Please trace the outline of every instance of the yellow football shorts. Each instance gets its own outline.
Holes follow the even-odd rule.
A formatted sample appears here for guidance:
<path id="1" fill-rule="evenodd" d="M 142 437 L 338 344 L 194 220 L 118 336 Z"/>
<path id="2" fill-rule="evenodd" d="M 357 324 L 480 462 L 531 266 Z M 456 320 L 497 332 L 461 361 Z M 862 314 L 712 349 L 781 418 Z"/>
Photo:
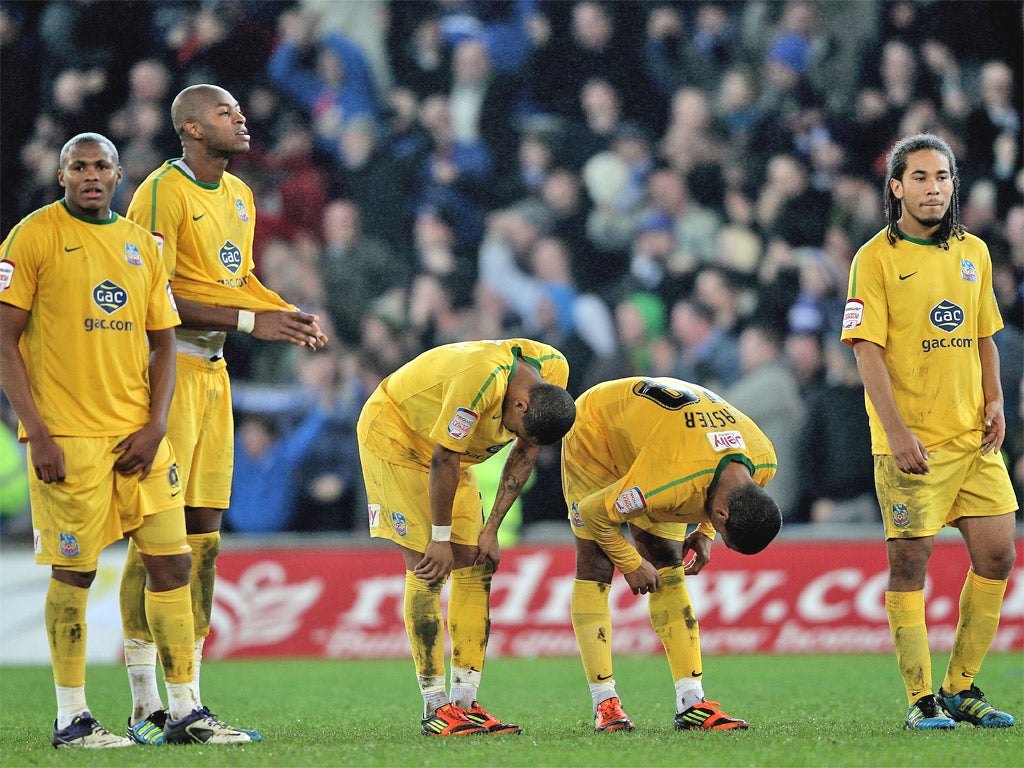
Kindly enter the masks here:
<path id="1" fill-rule="evenodd" d="M 176 387 L 168 418 L 168 435 L 178 460 L 186 506 L 225 509 L 229 508 L 232 480 L 234 448 L 234 429 L 229 374 L 224 360 L 210 361 L 192 355 L 177 354 Z"/>
<path id="2" fill-rule="evenodd" d="M 422 553 L 426 550 L 431 534 L 431 523 L 429 493 L 429 472 L 398 465 L 387 462 L 360 446 L 360 457 L 367 496 L 370 537 L 389 539 L 403 547 Z M 453 505 L 452 518 L 452 542 L 476 547 L 483 525 L 483 510 L 478 478 L 469 468 L 463 467 Z"/>
<path id="3" fill-rule="evenodd" d="M 918 475 L 901 472 L 891 455 L 874 455 L 876 492 L 882 514 L 886 539 L 931 537 L 961 517 L 995 516 L 1015 511 L 1017 506 L 1013 488 L 1005 465 L 1000 454 L 980 455 L 981 432 L 976 431 L 967 433 L 928 451 L 929 475 Z"/>
<path id="4" fill-rule="evenodd" d="M 563 443 L 562 470 L 563 491 L 568 511 L 568 516 L 574 536 L 594 542 L 595 538 L 578 512 L 577 506 L 584 499 L 596 492 L 606 489 L 612 483 L 589 472 L 578 459 L 566 453 Z M 681 523 L 654 521 L 644 515 L 638 515 L 629 519 L 631 524 L 651 534 L 668 540 L 679 541 L 685 540 L 687 532 L 687 524 Z"/>
<path id="5" fill-rule="evenodd" d="M 176 554 L 189 551 L 185 537 L 182 490 L 173 452 L 166 438 L 160 443 L 149 476 L 142 482 L 138 474 L 126 476 L 114 470 L 113 466 L 119 456 L 112 450 L 124 437 L 59 437 L 53 438 L 63 452 L 66 475 L 64 482 L 44 483 L 36 478 L 31 463 L 31 442 L 29 446 L 29 479 L 36 563 L 62 566 L 78 571 L 95 570 L 101 550 L 144 526 L 144 518 L 159 516 L 159 526 L 170 526 L 169 530 L 153 531 L 147 540 L 146 554 Z M 159 515 L 171 511 L 177 514 Z M 180 523 L 180 537 L 176 532 Z"/>

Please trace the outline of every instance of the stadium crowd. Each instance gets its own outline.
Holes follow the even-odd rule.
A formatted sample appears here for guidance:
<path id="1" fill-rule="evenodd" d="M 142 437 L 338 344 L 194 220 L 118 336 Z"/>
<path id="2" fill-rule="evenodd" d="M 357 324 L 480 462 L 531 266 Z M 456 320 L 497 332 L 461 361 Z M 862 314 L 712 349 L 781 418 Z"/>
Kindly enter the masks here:
<path id="1" fill-rule="evenodd" d="M 900 136 L 927 130 L 943 137 L 963 160 L 962 219 L 992 250 L 995 289 L 1006 326 L 998 335 L 1008 424 L 1005 451 L 1020 498 L 1024 472 L 1021 402 L 1024 264 L 1024 163 L 1021 156 L 1022 3 L 1014 2 L 687 0 L 644 2 L 512 0 L 213 1 L 115 2 L 84 0 L 39 3 L 2 1 L 0 7 L 3 134 L 0 234 L 6 235 L 25 214 L 61 196 L 54 179 L 60 145 L 78 131 L 101 131 L 120 147 L 124 178 L 113 207 L 123 214 L 139 182 L 182 149 L 168 119 L 171 96 L 190 83 L 215 82 L 243 103 L 252 149 L 228 168 L 254 188 L 257 203 L 256 256 L 261 281 L 297 306 L 317 313 L 332 343 L 317 355 L 231 333 L 226 354 L 233 378 L 237 433 L 233 502 L 225 527 L 240 532 L 365 530 L 354 422 L 366 397 L 383 377 L 428 348 L 448 341 L 525 336 L 558 347 L 570 361 L 569 391 L 576 395 L 599 381 L 639 374 L 675 376 L 713 388 L 754 419 L 775 444 L 780 468 L 771 488 L 788 522 L 878 522 L 863 392 L 852 353 L 838 341 L 849 264 L 857 248 L 885 225 L 879 200 L 886 152 Z M 521 506 L 523 524 L 565 520 L 556 448 L 544 448 Z M 10 408 L 4 403 L 0 477 L 19 464 Z M 24 512 L 16 483 L 4 481 L 0 504 L 5 515 Z"/>

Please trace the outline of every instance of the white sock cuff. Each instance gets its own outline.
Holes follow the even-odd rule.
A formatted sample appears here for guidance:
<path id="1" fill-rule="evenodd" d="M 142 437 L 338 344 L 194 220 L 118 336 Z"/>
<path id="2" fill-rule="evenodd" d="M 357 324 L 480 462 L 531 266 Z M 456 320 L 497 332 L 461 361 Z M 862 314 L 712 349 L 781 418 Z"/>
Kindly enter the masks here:
<path id="1" fill-rule="evenodd" d="M 696 678 L 682 678 L 675 681 L 676 703 L 677 713 L 682 712 L 701 701 L 704 697 L 704 693 L 701 680 Z"/>
<path id="2" fill-rule="evenodd" d="M 126 667 L 130 668 L 135 667 L 154 667 L 157 659 L 157 650 L 155 642 L 136 639 L 125 638 L 123 644 Z"/>
<path id="3" fill-rule="evenodd" d="M 598 706 L 603 702 L 611 698 L 617 697 L 614 678 L 605 682 L 593 683 L 589 685 L 595 712 Z"/>

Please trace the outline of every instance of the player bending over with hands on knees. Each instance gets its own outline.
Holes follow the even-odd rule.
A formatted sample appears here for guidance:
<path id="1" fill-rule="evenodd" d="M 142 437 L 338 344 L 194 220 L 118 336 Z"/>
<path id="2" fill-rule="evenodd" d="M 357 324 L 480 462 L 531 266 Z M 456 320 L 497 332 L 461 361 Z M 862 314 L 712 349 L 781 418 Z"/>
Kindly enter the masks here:
<path id="1" fill-rule="evenodd" d="M 889 154 L 884 195 L 888 226 L 860 248 L 852 263 L 841 339 L 853 346 L 864 387 L 874 459 L 876 491 L 883 519 L 889 568 L 885 607 L 909 704 L 906 729 L 952 729 L 958 721 L 982 727 L 1012 727 L 1015 718 L 989 704 L 974 682 L 997 631 L 1004 592 L 1014 563 L 1015 495 L 1000 450 L 1006 432 L 998 352 L 992 336 L 1003 327 L 993 291 L 991 259 L 985 242 L 963 230 L 959 220 L 957 163 L 948 142 L 929 133 L 900 139 Z M 958 527 L 971 561 L 959 602 L 959 620 L 945 676 L 937 695 L 933 693 L 925 608 L 925 583 L 934 537 L 944 526 Z"/>
<path id="2" fill-rule="evenodd" d="M 20 420 L 19 439 L 28 443 L 30 488 L 36 562 L 52 567 L 43 610 L 58 704 L 50 742 L 57 748 L 112 748 L 130 746 L 132 742 L 105 729 L 92 714 L 86 701 L 86 604 L 102 549 L 128 535 L 142 555 L 145 593 L 140 597 L 162 664 L 170 711 L 161 735 L 171 742 L 231 743 L 243 735 L 207 718 L 197 702 L 193 669 L 194 635 L 189 584 L 190 555 L 175 457 L 165 434 L 175 375 L 174 328 L 179 322 L 156 243 L 148 231 L 111 211 L 110 202 L 122 175 L 117 149 L 109 139 L 94 132 L 73 136 L 60 151 L 57 178 L 66 196 L 23 219 L 0 245 L 0 380 Z"/>
<path id="3" fill-rule="evenodd" d="M 539 446 L 557 442 L 571 426 L 575 413 L 574 401 L 566 389 L 569 367 L 563 355 L 551 346 L 525 339 L 448 344 L 423 353 L 383 380 L 363 407 L 357 426 L 371 537 L 390 539 L 399 547 L 405 566 L 404 618 L 424 707 L 420 733 L 432 736 L 456 736 L 483 733 L 521 733 L 521 727 L 494 718 L 477 700 L 488 639 L 491 576 L 499 564 L 498 527 L 532 473 Z M 491 457 L 514 439 L 491 511 L 484 522 L 478 479 L 470 467 Z M 444 621 L 441 610 L 441 590 L 450 573 L 452 582 L 447 617 L 451 641 L 451 687 L 445 692 Z"/>
<path id="4" fill-rule="evenodd" d="M 683 576 L 697 574 L 708 564 L 716 532 L 728 548 L 744 554 L 757 554 L 775 538 L 782 524 L 780 509 L 762 488 L 774 477 L 778 462 L 771 442 L 749 418 L 714 393 L 698 385 L 670 378 L 633 377 L 600 383 L 577 398 L 577 419 L 562 445 L 563 490 L 576 546 L 576 577 L 571 598 L 572 622 L 592 697 L 597 731 L 633 730 L 634 724 L 624 711 L 616 691 L 612 665 L 612 631 L 609 593 L 615 567 L 621 571 L 634 594 L 648 594 L 650 619 L 665 648 L 676 691 L 675 728 L 712 730 L 747 729 L 746 721 L 725 714 L 718 703 L 705 699 L 698 625 Z M 628 524 L 633 544 L 622 534 L 622 523 Z M 687 524 L 698 525 L 688 537 Z"/>

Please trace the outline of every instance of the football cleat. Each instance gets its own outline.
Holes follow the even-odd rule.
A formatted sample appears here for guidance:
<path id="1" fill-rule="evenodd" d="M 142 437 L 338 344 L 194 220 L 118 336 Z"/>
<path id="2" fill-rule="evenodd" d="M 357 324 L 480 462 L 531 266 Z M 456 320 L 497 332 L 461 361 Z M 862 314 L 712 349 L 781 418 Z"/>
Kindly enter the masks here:
<path id="1" fill-rule="evenodd" d="M 429 717 L 421 720 L 421 734 L 429 736 L 458 736 L 489 733 L 487 727 L 471 720 L 467 715 L 466 711 L 456 705 L 449 703 L 440 707 Z"/>
<path id="2" fill-rule="evenodd" d="M 596 732 L 632 731 L 635 727 L 634 723 L 626 714 L 622 708 L 619 697 L 612 697 L 598 704 L 595 715 L 595 728 Z"/>
<path id="3" fill-rule="evenodd" d="M 521 727 L 515 724 L 501 721 L 495 717 L 482 707 L 478 701 L 473 701 L 472 706 L 463 710 L 466 716 L 469 720 L 482 726 L 491 734 L 520 734 L 523 732 Z"/>
<path id="4" fill-rule="evenodd" d="M 235 726 L 230 726 L 225 723 L 215 714 L 211 712 L 206 708 L 209 717 L 215 720 L 224 727 L 240 732 L 249 736 L 252 741 L 257 742 L 262 741 L 262 736 L 260 732 L 255 730 L 242 728 Z"/>
<path id="5" fill-rule="evenodd" d="M 164 726 L 164 738 L 166 743 L 175 744 L 201 743 L 206 744 L 231 744 L 250 743 L 254 740 L 249 734 L 227 725 L 219 720 L 205 706 L 195 709 L 183 719 L 175 722 L 168 717 Z"/>
<path id="6" fill-rule="evenodd" d="M 71 723 L 65 728 L 58 730 L 55 719 L 52 732 L 51 743 L 56 748 L 119 748 L 132 746 L 132 741 L 125 737 L 118 736 L 106 729 L 86 711 L 82 715 L 75 717 Z"/>
<path id="7" fill-rule="evenodd" d="M 674 725 L 676 730 L 729 730 L 734 729 L 743 730 L 748 728 L 748 723 L 741 719 L 731 717 L 722 712 L 720 703 L 703 699 L 698 703 L 675 716 Z"/>
<path id="8" fill-rule="evenodd" d="M 141 745 L 164 745 L 164 725 L 167 719 L 167 714 L 165 710 L 157 710 L 135 725 L 131 725 L 131 721 L 129 717 L 126 735 L 133 743 Z"/>
<path id="9" fill-rule="evenodd" d="M 961 692 L 955 695 L 950 695 L 940 688 L 938 698 L 942 706 L 953 720 L 966 722 L 978 727 L 987 727 L 991 728 L 1010 727 L 1016 723 L 1012 715 L 998 710 L 988 703 L 982 691 L 972 684 L 970 689 Z"/>
<path id="10" fill-rule="evenodd" d="M 946 715 L 933 694 L 929 694 L 922 697 L 910 706 L 905 723 L 905 729 L 935 729 L 946 730 L 955 728 L 955 721 Z"/>

